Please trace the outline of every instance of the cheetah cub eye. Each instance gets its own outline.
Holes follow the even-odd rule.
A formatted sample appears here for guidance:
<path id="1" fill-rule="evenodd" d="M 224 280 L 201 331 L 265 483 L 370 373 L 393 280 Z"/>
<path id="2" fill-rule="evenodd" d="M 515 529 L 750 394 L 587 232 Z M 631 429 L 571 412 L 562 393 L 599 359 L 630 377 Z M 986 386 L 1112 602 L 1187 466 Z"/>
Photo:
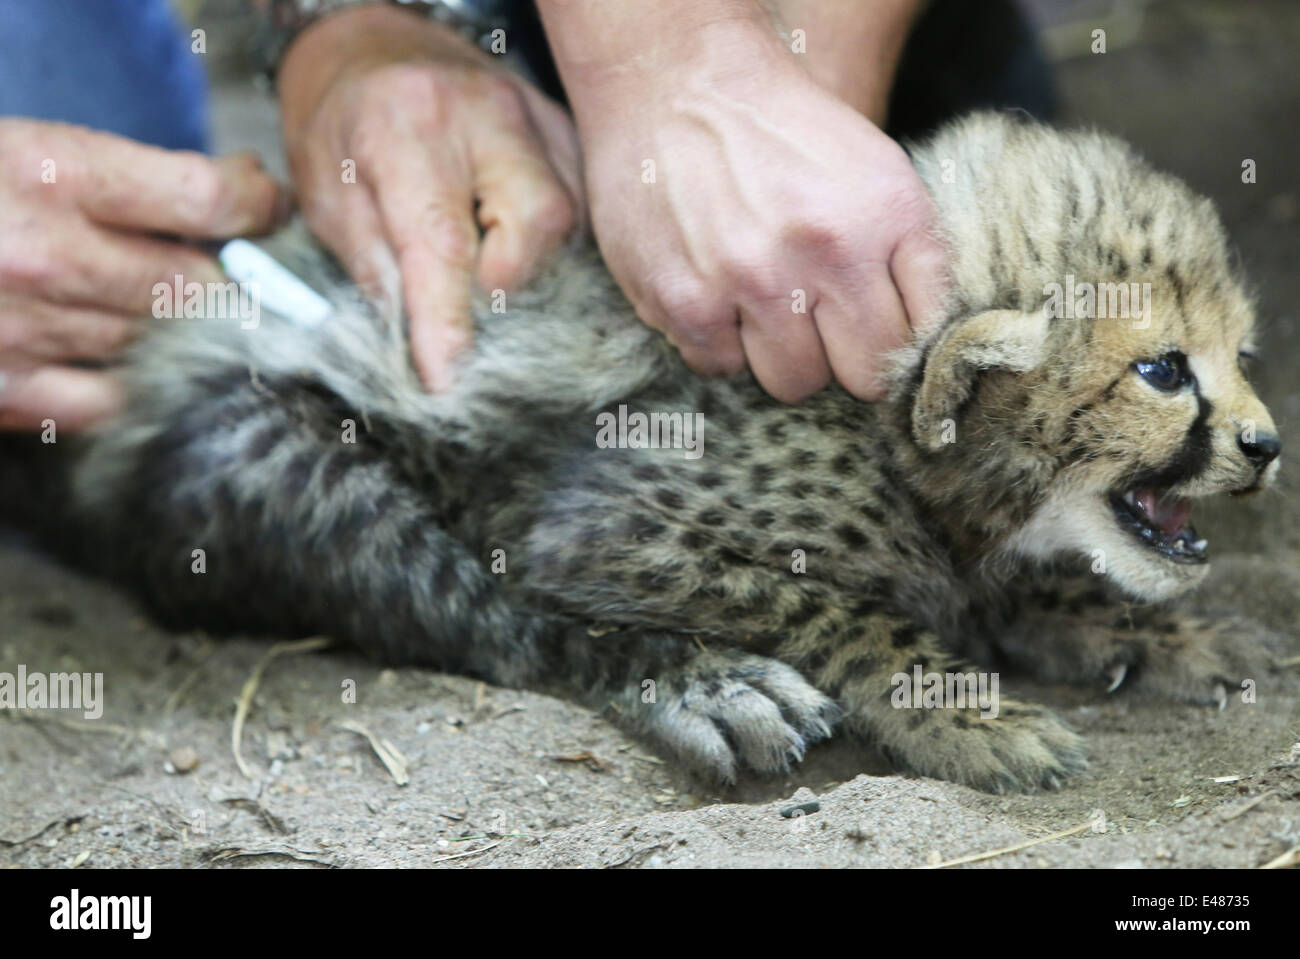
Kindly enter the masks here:
<path id="1" fill-rule="evenodd" d="M 1171 351 L 1153 360 L 1139 360 L 1134 365 L 1134 369 L 1147 383 L 1164 392 L 1175 392 L 1190 384 L 1193 379 L 1189 369 L 1186 356 L 1181 351 Z"/>

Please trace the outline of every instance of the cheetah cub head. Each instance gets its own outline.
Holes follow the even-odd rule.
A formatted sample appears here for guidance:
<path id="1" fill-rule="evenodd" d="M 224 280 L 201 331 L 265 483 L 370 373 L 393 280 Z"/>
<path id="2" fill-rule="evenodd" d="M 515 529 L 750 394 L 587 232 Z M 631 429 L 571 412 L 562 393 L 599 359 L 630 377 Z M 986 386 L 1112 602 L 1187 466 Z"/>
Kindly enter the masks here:
<path id="1" fill-rule="evenodd" d="M 1208 543 L 1194 530 L 1194 500 L 1219 493 L 1252 494 L 1273 482 L 1281 443 L 1272 419 L 1245 376 L 1244 366 L 1256 353 L 1253 304 L 1233 270 L 1223 229 L 1212 205 L 1179 181 L 1150 169 L 1126 144 L 1098 134 L 1062 132 L 986 114 L 942 134 L 921 152 L 917 165 L 935 197 L 953 254 L 953 294 L 946 320 L 913 346 L 905 401 L 913 437 L 926 456 L 949 464 L 935 479 L 951 486 L 960 474 L 972 488 L 966 502 L 975 523 L 1003 516 L 1003 554 L 1047 560 L 1079 555 L 1138 599 L 1161 600 L 1193 587 L 1208 572 Z M 943 183 L 944 159 L 956 182 Z"/>

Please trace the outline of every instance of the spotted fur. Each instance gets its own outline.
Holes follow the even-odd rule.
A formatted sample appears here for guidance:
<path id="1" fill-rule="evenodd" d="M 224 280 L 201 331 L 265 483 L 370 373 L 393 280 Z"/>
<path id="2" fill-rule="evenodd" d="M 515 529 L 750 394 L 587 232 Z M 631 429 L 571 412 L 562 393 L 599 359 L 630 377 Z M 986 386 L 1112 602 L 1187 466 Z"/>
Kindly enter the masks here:
<path id="1" fill-rule="evenodd" d="M 1018 628 L 1055 588 L 1023 586 L 1048 568 L 1083 568 L 1105 623 L 1112 586 L 1140 601 L 1163 601 L 1195 585 L 1207 567 L 1170 562 L 1118 526 L 1107 497 L 1142 481 L 1187 497 L 1258 488 L 1274 474 L 1243 453 L 1242 428 L 1273 435 L 1272 421 L 1238 369 L 1238 351 L 1249 348 L 1253 314 L 1211 205 L 1113 139 L 982 114 L 954 124 L 912 153 L 934 198 L 951 257 L 951 294 L 940 316 L 895 359 L 890 398 L 869 406 L 832 387 L 797 407 L 773 402 L 747 374 L 723 381 L 695 378 L 658 334 L 639 323 L 591 249 L 574 249 L 502 313 L 475 306 L 476 344 L 447 396 L 425 394 L 411 369 L 402 323 L 355 302 L 298 235 L 272 245 L 316 284 L 337 289 L 337 314 L 320 328 L 269 315 L 252 331 L 231 320 L 175 321 L 140 345 L 126 374 L 129 410 L 90 444 L 73 477 L 85 540 L 170 623 L 283 634 L 328 632 L 392 660 L 466 671 L 503 684 L 574 686 L 698 770 L 730 780 L 743 767 L 778 772 L 838 723 L 882 746 L 904 768 L 992 790 L 1051 787 L 1085 766 L 1083 742 L 1043 707 L 1002 700 L 996 719 L 970 708 L 894 709 L 891 677 L 912 670 L 973 671 L 965 656 L 1004 656 L 1052 678 L 1109 683 L 1120 661 L 1211 688 L 1232 665 L 1203 653 L 1192 634 L 1151 656 L 1164 632 L 1114 628 L 1124 641 L 1090 643 L 1074 656 L 1070 634 L 1046 637 Z M 704 455 L 694 460 L 675 450 L 597 448 L 597 415 L 623 404 L 634 410 L 704 414 Z M 1152 283 L 1150 322 L 1045 317 L 1045 286 L 1070 274 L 1081 280 Z M 1177 350 L 1189 357 L 1194 385 L 1162 394 L 1134 372 L 1134 362 Z M 192 573 L 193 549 L 206 550 L 206 573 Z"/>

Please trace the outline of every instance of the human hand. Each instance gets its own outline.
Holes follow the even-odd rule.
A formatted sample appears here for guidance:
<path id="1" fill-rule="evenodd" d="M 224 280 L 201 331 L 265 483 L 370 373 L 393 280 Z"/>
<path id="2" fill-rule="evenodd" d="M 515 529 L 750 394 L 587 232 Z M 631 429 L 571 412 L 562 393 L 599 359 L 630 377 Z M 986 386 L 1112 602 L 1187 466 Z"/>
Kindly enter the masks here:
<path id="1" fill-rule="evenodd" d="M 187 283 L 226 282 L 219 265 L 196 247 L 161 235 L 193 239 L 218 239 L 270 230 L 288 214 L 289 200 L 251 154 L 242 154 L 214 160 L 197 153 L 164 150 L 108 134 L 62 124 L 0 117 L 0 295 L 0 429 L 37 429 L 46 419 L 75 430 L 112 413 L 121 401 L 111 377 L 94 366 L 110 359 L 139 332 L 154 303 L 153 286 L 181 274 Z"/>
<path id="2" fill-rule="evenodd" d="M 704 374 L 733 374 L 748 364 L 763 387 L 781 401 L 796 402 L 836 380 L 858 398 L 880 398 L 885 358 L 936 310 L 943 283 L 944 251 L 931 232 L 936 219 L 930 198 L 902 149 L 871 122 L 817 84 L 770 34 L 766 26 L 731 21 L 681 33 L 692 39 L 647 48 L 640 66 L 605 70 L 599 83 L 569 83 L 585 150 L 593 227 L 608 266 L 646 323 L 664 331 L 693 369 Z"/>
<path id="3" fill-rule="evenodd" d="M 577 135 L 565 111 L 445 27 L 383 5 L 353 9 L 329 17 L 305 31 L 291 47 L 279 75 L 286 145 L 303 213 L 314 232 L 366 291 L 391 303 L 405 301 L 414 363 L 426 386 L 439 392 L 450 386 L 452 361 L 471 339 L 470 298 L 475 279 L 485 291 L 522 286 L 584 217 Z"/>

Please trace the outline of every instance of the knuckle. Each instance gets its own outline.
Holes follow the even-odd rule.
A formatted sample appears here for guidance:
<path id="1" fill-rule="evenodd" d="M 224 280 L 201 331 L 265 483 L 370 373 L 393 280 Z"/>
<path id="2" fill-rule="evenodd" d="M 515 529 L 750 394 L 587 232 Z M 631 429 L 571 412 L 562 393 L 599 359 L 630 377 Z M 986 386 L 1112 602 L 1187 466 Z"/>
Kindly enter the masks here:
<path id="1" fill-rule="evenodd" d="M 736 288 L 746 291 L 747 298 L 766 300 L 788 297 L 791 290 L 782 288 L 781 271 L 777 266 L 788 258 L 770 249 L 763 243 L 741 241 L 724 254 L 722 273 Z"/>
<path id="2" fill-rule="evenodd" d="M 812 213 L 803 218 L 790 229 L 790 241 L 797 247 L 810 249 L 810 256 L 833 267 L 846 265 L 852 258 L 853 249 L 844 229 L 833 215 Z"/>
<path id="3" fill-rule="evenodd" d="M 0 356 L 11 353 L 22 351 L 28 344 L 31 337 L 33 325 L 29 319 L 21 315 L 5 313 L 0 313 Z"/>
<path id="4" fill-rule="evenodd" d="M 119 353 L 134 339 L 135 329 L 133 324 L 125 319 L 113 318 L 106 318 L 94 325 L 94 331 L 89 338 L 89 345 L 98 356 L 111 356 Z"/>
<path id="5" fill-rule="evenodd" d="M 371 103 L 411 102 L 416 103 L 438 99 L 443 84 L 440 72 L 426 64 L 415 62 L 400 62 L 387 65 L 377 69 L 372 73 L 366 86 L 366 96 Z"/>
<path id="6" fill-rule="evenodd" d="M 706 298 L 702 285 L 689 280 L 660 278 L 651 284 L 652 295 L 676 328 L 695 337 L 706 331 L 711 323 L 705 308 Z"/>
<path id="7" fill-rule="evenodd" d="M 182 197 L 184 219 L 203 225 L 213 224 L 222 216 L 227 198 L 225 183 L 217 167 L 205 158 L 194 155 L 176 157 L 178 165 L 174 175 L 179 186 L 178 195 Z"/>
<path id="8" fill-rule="evenodd" d="M 522 91 L 511 78 L 501 73 L 486 70 L 481 72 L 475 83 L 475 91 L 487 106 L 491 107 L 496 117 L 513 125 L 523 125 L 529 123 L 529 112 L 526 100 Z"/>
<path id="9" fill-rule="evenodd" d="M 530 217 L 533 228 L 548 236 L 567 236 L 576 227 L 577 217 L 574 203 L 564 190 L 556 186 L 539 200 Z"/>
<path id="10" fill-rule="evenodd" d="M 464 219 L 450 214 L 443 209 L 435 206 L 429 210 L 429 225 L 425 239 L 429 247 L 440 260 L 458 266 L 467 266 L 473 262 L 476 252 L 478 236 L 473 224 Z"/>
<path id="11" fill-rule="evenodd" d="M 0 237 L 0 289 L 23 292 L 47 290 L 54 284 L 60 273 L 60 265 L 49 243 L 37 236 L 19 234 Z"/>
<path id="12" fill-rule="evenodd" d="M 256 198 L 250 209 L 254 225 L 259 228 L 264 228 L 275 223 L 280 207 L 280 188 L 268 177 L 258 174 L 255 181 L 257 185 Z"/>

